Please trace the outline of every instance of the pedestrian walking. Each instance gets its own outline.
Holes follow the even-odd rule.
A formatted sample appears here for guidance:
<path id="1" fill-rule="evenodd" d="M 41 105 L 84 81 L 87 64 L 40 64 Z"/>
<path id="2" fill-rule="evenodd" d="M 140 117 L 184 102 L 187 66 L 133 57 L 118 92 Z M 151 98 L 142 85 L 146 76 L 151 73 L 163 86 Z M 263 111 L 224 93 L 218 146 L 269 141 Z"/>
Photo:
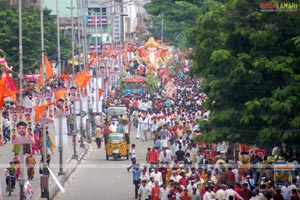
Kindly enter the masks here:
<path id="1" fill-rule="evenodd" d="M 95 131 L 95 135 L 96 143 L 99 150 L 101 147 L 101 145 L 103 137 L 103 132 L 101 128 L 100 129 L 100 125 L 97 125 Z"/>
<path id="2" fill-rule="evenodd" d="M 32 154 L 29 154 L 31 155 L 27 156 L 26 160 L 27 172 L 28 178 L 29 180 L 33 180 L 35 172 L 34 171 L 34 167 L 36 163 L 36 160 Z"/>
<path id="3" fill-rule="evenodd" d="M 132 165 L 127 168 L 128 173 L 130 169 L 135 166 L 136 162 L 136 155 L 135 146 L 137 145 L 133 144 L 132 143 L 131 148 L 129 151 L 129 155 L 131 159 Z"/>
<path id="4" fill-rule="evenodd" d="M 140 182 L 141 170 L 139 167 L 139 164 L 136 164 L 133 169 L 132 171 L 133 177 L 133 183 L 135 187 L 135 199 L 139 198 L 138 197 L 139 186 Z"/>

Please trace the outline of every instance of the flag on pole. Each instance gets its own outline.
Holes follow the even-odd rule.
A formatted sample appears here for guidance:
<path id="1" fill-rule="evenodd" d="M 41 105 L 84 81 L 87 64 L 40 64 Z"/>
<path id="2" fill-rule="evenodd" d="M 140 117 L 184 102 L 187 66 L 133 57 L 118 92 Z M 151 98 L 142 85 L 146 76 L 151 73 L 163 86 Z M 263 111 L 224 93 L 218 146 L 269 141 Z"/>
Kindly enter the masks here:
<path id="1" fill-rule="evenodd" d="M 36 123 L 39 122 L 40 116 L 41 115 L 45 112 L 47 106 L 49 106 L 55 103 L 51 102 L 49 103 L 43 104 L 38 106 L 34 106 L 35 116 L 35 121 Z"/>
<path id="2" fill-rule="evenodd" d="M 87 83 L 87 80 L 86 80 L 88 77 L 89 72 L 89 68 L 88 68 L 86 69 L 85 69 L 80 73 L 75 76 L 75 82 L 76 82 L 78 87 L 80 88 L 84 87 Z"/>
<path id="3" fill-rule="evenodd" d="M 48 58 L 48 56 L 45 56 L 45 66 L 46 80 L 48 80 L 54 73 L 52 66 Z"/>
<path id="4" fill-rule="evenodd" d="M 61 89 L 63 90 L 57 90 L 55 93 L 56 102 L 57 100 L 58 102 L 60 98 L 65 95 L 68 91 L 65 89 Z"/>

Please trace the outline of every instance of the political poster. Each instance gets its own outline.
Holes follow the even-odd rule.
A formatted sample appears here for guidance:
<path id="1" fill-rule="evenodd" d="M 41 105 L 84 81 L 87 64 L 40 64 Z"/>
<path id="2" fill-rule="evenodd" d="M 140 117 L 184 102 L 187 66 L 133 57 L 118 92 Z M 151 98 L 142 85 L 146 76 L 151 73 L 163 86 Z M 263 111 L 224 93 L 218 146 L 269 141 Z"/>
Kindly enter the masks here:
<path id="1" fill-rule="evenodd" d="M 54 93 L 62 92 L 62 95 L 58 97 L 56 97 L 56 100 L 54 110 L 54 115 L 57 116 L 65 116 L 70 115 L 70 107 L 69 96 L 68 94 L 69 90 L 65 89 L 64 90 L 54 91 Z"/>
<path id="2" fill-rule="evenodd" d="M 31 108 L 18 107 L 16 108 L 12 108 L 9 110 L 10 126 L 11 134 L 11 138 L 12 144 L 33 144 L 34 142 L 33 130 L 34 126 L 33 113 L 33 109 Z"/>
<path id="3" fill-rule="evenodd" d="M 81 95 L 80 96 L 80 91 L 74 82 L 73 86 L 72 84 L 69 90 L 69 99 L 71 102 L 74 101 L 80 101 Z"/>
<path id="4" fill-rule="evenodd" d="M 45 104 L 49 104 L 46 107 L 45 111 L 40 115 L 39 120 L 40 123 L 53 123 L 54 121 L 54 93 L 52 92 L 42 92 L 40 93 L 34 93 L 33 95 L 33 99 L 34 103 L 36 106 Z"/>

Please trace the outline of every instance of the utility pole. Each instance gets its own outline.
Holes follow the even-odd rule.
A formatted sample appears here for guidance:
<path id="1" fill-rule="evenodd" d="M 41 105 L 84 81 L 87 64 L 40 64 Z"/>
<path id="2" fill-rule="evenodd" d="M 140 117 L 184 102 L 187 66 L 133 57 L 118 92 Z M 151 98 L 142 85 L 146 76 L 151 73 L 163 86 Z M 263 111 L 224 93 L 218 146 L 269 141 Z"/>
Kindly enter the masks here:
<path id="1" fill-rule="evenodd" d="M 163 16 L 163 12 L 162 10 L 161 17 L 161 43 L 163 47 L 164 33 L 164 21 Z"/>
<path id="2" fill-rule="evenodd" d="M 96 96 L 95 94 L 96 98 L 96 113 L 100 112 L 99 111 L 99 104 L 98 100 L 99 98 L 98 89 L 99 91 L 98 82 L 98 73 L 99 69 L 98 56 L 98 24 L 97 26 L 98 22 L 98 16 L 96 12 L 96 21 L 95 25 L 96 39 L 96 65 L 95 69 L 96 75 L 94 83 L 95 81 L 96 83 Z"/>
<path id="3" fill-rule="evenodd" d="M 77 127 L 77 122 L 76 117 L 77 119 L 76 110 L 76 102 L 74 101 L 72 101 L 73 107 L 73 116 L 74 122 L 73 139 L 73 154 L 72 158 L 74 159 L 78 159 L 77 151 L 76 146 Z M 75 80 L 75 73 L 74 56 L 74 50 L 75 46 L 74 35 L 74 26 L 73 9 L 74 9 L 73 0 L 71 0 L 71 22 L 72 46 L 72 61 L 73 77 Z"/>
<path id="4" fill-rule="evenodd" d="M 87 61 L 88 56 L 87 45 L 86 25 L 86 2 L 85 0 L 81 0 L 80 6 L 81 10 L 82 23 L 81 24 L 83 39 L 83 46 L 82 44 L 83 52 L 83 60 L 84 70 L 87 66 L 88 60 Z M 90 113 L 91 113 L 89 108 L 91 103 L 90 99 L 92 98 L 88 95 L 87 97 L 87 101 L 88 117 L 86 124 L 89 128 L 90 126 Z M 88 143 L 91 143 L 91 138 L 89 130 L 91 129 L 87 128 L 86 131 L 87 135 L 87 139 Z"/>
<path id="5" fill-rule="evenodd" d="M 61 65 L 61 60 L 60 53 L 61 55 L 60 42 L 60 31 L 59 27 L 60 25 L 59 16 L 60 18 L 59 11 L 59 7 L 58 0 L 56 0 L 56 9 L 57 17 L 56 15 L 57 21 L 57 48 L 58 54 L 57 58 L 58 66 L 58 77 L 61 78 L 61 70 L 62 72 Z M 59 143 L 58 147 L 59 155 L 59 170 L 58 175 L 62 175 L 66 174 L 63 172 L 63 145 L 62 128 L 62 117 L 63 116 L 59 115 Z"/>
<path id="6" fill-rule="evenodd" d="M 23 106 L 23 91 L 22 93 L 23 87 L 23 55 L 22 36 L 22 0 L 19 0 L 18 4 L 19 8 L 18 7 L 19 11 L 19 58 L 20 82 L 20 97 L 19 102 L 20 100 L 20 106 Z M 19 180 L 20 192 L 20 200 L 23 200 L 24 186 L 25 182 L 24 175 L 25 166 L 24 151 L 24 146 L 23 144 L 19 146 L 21 146 L 20 155 L 20 176 Z"/>
<path id="7" fill-rule="evenodd" d="M 43 169 L 43 173 L 41 177 L 41 189 L 42 193 L 40 197 L 49 199 L 49 188 L 48 184 L 49 174 L 47 167 L 47 156 L 46 137 L 46 124 L 44 124 L 43 127 Z M 43 9 L 43 0 L 41 0 L 40 5 L 40 9 L 41 27 L 41 50 L 42 68 L 42 77 L 44 81 L 46 80 L 45 73 L 45 56 L 44 37 L 44 28 Z"/>

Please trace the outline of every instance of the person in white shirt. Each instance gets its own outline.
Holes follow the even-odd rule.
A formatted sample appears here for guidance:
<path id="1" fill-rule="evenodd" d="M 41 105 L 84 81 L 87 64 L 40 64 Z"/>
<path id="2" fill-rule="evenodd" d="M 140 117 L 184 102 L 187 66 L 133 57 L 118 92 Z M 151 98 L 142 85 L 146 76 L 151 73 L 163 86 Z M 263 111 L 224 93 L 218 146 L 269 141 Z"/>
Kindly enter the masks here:
<path id="1" fill-rule="evenodd" d="M 255 184 L 255 188 L 252 192 L 252 196 L 251 200 L 264 200 L 265 199 L 263 193 L 260 192 L 260 189 L 258 184 Z"/>
<path id="2" fill-rule="evenodd" d="M 150 176 L 150 178 L 148 179 L 150 179 L 148 183 L 148 187 L 150 191 L 151 191 L 154 186 L 155 188 L 155 184 L 156 182 L 154 181 L 154 177 Z M 157 183 L 158 183 L 159 182 L 157 182 Z"/>
<path id="3" fill-rule="evenodd" d="M 233 185 L 229 185 L 229 187 L 226 191 L 226 200 L 231 200 L 230 196 L 231 197 L 233 198 L 231 199 L 239 198 L 237 199 L 244 200 L 234 189 L 234 186 Z"/>
<path id="4" fill-rule="evenodd" d="M 160 186 L 161 184 L 162 186 L 163 180 L 162 179 L 162 175 L 160 171 L 159 172 L 155 166 L 154 169 L 151 170 L 150 176 L 154 177 L 154 181 L 158 181 Z"/>
<path id="5" fill-rule="evenodd" d="M 281 192 L 283 196 L 284 200 L 290 200 L 291 192 L 289 189 L 289 183 L 287 180 L 285 183 L 281 188 Z"/>
<path id="6" fill-rule="evenodd" d="M 149 122 L 145 115 L 143 115 L 139 120 L 139 124 L 141 136 L 141 140 L 144 142 L 145 141 L 147 141 L 147 137 L 149 129 Z"/>
<path id="7" fill-rule="evenodd" d="M 159 196 L 160 200 L 168 200 L 168 196 L 170 193 L 170 189 L 166 187 L 166 185 L 165 183 L 161 189 L 160 188 L 160 192 Z"/>
<path id="8" fill-rule="evenodd" d="M 161 141 L 161 147 L 163 148 L 167 148 L 168 146 L 168 139 L 166 135 L 163 135 Z"/>
<path id="9" fill-rule="evenodd" d="M 140 177 L 140 179 L 141 181 L 146 180 L 148 184 L 149 180 L 149 175 L 147 174 L 147 170 L 145 169 L 144 168 Z"/>
<path id="10" fill-rule="evenodd" d="M 225 192 L 226 186 L 223 184 L 222 183 L 216 193 L 216 199 L 221 200 L 226 200 L 226 190 Z"/>
<path id="11" fill-rule="evenodd" d="M 117 126 L 115 122 L 112 122 L 109 127 L 109 130 L 114 133 L 117 132 Z"/>
<path id="12" fill-rule="evenodd" d="M 206 191 L 203 197 L 203 200 L 209 200 L 216 199 L 215 194 L 211 189 L 212 188 L 207 186 L 205 189 Z"/>
<path id="13" fill-rule="evenodd" d="M 139 189 L 138 191 L 139 199 L 142 200 L 148 200 L 150 195 L 151 194 L 149 189 L 147 185 L 147 181 L 145 179 L 144 181 L 143 179 L 142 184 Z"/>

